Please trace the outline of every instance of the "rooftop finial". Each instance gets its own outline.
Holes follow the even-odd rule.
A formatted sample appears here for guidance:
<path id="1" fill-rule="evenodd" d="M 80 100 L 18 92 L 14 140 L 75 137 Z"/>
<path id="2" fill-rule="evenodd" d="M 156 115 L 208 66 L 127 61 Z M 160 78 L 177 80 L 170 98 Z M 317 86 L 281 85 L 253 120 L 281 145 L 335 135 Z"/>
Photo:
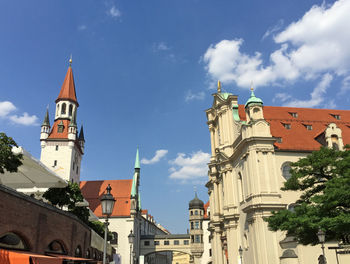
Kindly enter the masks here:
<path id="1" fill-rule="evenodd" d="M 251 86 L 250 90 L 253 92 L 254 91 L 253 82 L 252 80 L 251 82 Z"/>
<path id="2" fill-rule="evenodd" d="M 221 93 L 221 83 L 219 79 L 218 81 L 217 88 L 217 92 L 220 93 Z"/>
<path id="3" fill-rule="evenodd" d="M 70 68 L 72 64 L 72 53 L 70 56 L 69 63 Z"/>

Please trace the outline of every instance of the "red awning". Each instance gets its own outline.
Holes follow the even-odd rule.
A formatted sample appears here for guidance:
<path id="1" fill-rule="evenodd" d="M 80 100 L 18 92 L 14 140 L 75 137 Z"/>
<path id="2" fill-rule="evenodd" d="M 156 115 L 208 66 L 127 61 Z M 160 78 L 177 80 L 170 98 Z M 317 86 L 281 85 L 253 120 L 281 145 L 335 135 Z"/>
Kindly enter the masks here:
<path id="1" fill-rule="evenodd" d="M 62 259 L 57 258 L 43 255 L 41 255 L 29 252 L 15 251 L 0 249 L 0 263 L 3 264 L 30 264 L 30 260 L 31 258 L 33 264 L 62 264 Z"/>
<path id="2" fill-rule="evenodd" d="M 50 256 L 53 256 L 59 259 L 64 260 L 82 261 L 89 262 L 95 261 L 96 260 L 83 258 L 78 257 L 74 257 L 66 255 L 50 254 Z"/>

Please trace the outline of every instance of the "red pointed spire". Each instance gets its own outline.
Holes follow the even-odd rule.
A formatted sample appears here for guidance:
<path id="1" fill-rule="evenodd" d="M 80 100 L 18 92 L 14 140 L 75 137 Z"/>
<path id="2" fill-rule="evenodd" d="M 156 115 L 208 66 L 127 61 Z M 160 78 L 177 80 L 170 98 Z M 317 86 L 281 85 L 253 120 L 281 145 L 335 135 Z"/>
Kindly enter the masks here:
<path id="1" fill-rule="evenodd" d="M 71 66 L 71 61 L 70 59 L 70 64 L 66 75 L 62 86 L 58 97 L 56 100 L 56 104 L 59 100 L 69 100 L 74 102 L 78 105 L 79 105 L 77 101 L 75 89 L 75 86 L 73 74 Z"/>

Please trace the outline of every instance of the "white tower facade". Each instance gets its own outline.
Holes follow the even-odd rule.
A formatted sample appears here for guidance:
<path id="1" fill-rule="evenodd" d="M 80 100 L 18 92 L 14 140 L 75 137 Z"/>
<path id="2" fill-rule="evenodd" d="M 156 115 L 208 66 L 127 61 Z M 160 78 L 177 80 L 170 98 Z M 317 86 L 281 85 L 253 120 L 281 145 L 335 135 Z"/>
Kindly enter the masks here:
<path id="1" fill-rule="evenodd" d="M 84 153 L 84 145 L 85 141 L 84 137 L 83 128 L 81 127 L 79 136 L 76 122 L 77 110 L 79 106 L 76 95 L 74 79 L 70 60 L 70 64 L 58 97 L 55 102 L 56 102 L 55 116 L 53 127 L 50 126 L 48 110 L 42 125 L 40 138 L 41 144 L 41 154 L 40 161 L 59 175 L 66 180 L 79 183 L 80 181 L 80 173 L 82 157 Z"/>

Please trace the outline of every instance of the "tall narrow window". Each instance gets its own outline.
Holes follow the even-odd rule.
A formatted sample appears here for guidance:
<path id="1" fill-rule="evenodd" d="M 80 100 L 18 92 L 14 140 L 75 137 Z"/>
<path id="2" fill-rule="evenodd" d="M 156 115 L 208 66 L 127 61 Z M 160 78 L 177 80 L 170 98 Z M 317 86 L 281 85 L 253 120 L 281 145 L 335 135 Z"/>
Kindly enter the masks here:
<path id="1" fill-rule="evenodd" d="M 282 167 L 282 175 L 287 181 L 291 176 L 290 170 L 291 170 L 290 162 L 287 162 L 283 164 Z"/>
<path id="2" fill-rule="evenodd" d="M 57 108 L 56 115 L 59 115 L 59 106 L 61 105 L 57 104 Z"/>
<path id="3" fill-rule="evenodd" d="M 55 147 L 56 152 L 57 151 L 58 151 L 59 146 L 57 144 Z"/>
<path id="4" fill-rule="evenodd" d="M 61 114 L 66 114 L 66 104 L 64 103 L 63 102 L 61 110 Z"/>
<path id="5" fill-rule="evenodd" d="M 238 176 L 238 181 L 239 197 L 240 201 L 243 201 L 244 200 L 243 185 L 243 181 L 241 173 L 239 171 Z"/>
<path id="6" fill-rule="evenodd" d="M 57 160 L 54 160 L 54 166 L 53 164 L 54 167 L 57 166 Z"/>
<path id="7" fill-rule="evenodd" d="M 69 116 L 72 116 L 73 106 L 71 103 L 69 106 Z"/>

